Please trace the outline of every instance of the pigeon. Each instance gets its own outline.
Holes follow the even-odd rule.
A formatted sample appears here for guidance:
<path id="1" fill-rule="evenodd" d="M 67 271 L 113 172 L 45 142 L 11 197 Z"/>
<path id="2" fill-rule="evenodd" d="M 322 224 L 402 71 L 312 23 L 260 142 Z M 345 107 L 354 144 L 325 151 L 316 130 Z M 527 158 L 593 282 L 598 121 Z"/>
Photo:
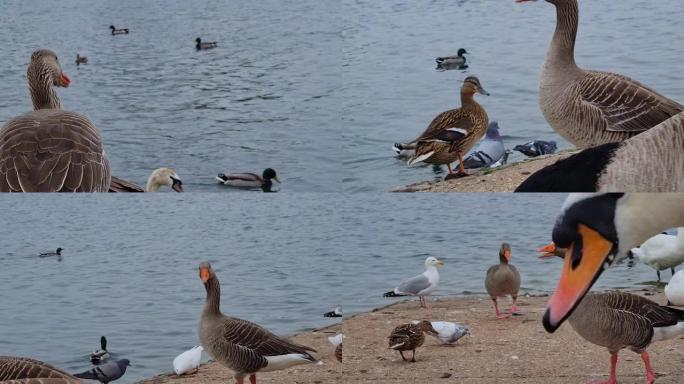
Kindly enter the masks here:
<path id="1" fill-rule="evenodd" d="M 130 361 L 127 359 L 122 359 L 117 361 L 105 363 L 90 370 L 73 375 L 76 377 L 84 379 L 96 380 L 104 384 L 114 381 L 123 376 L 126 371 L 126 368 L 130 365 Z"/>
<path id="2" fill-rule="evenodd" d="M 202 346 L 196 346 L 186 351 L 174 358 L 173 362 L 174 372 L 179 376 L 194 370 L 193 374 L 197 372 L 199 368 L 202 355 L 202 351 L 204 350 Z"/>
<path id="3" fill-rule="evenodd" d="M 497 121 L 490 122 L 484 139 L 479 142 L 471 154 L 464 159 L 464 168 L 469 169 L 479 168 L 491 166 L 501 160 L 506 154 L 505 148 L 499 132 L 499 127 Z"/>
<path id="4" fill-rule="evenodd" d="M 110 356 L 107 350 L 107 340 L 105 336 L 101 336 L 100 343 L 101 348 L 91 353 L 90 358 L 92 364 L 97 365 L 105 362 Z"/>
<path id="5" fill-rule="evenodd" d="M 328 318 L 337 317 L 342 317 L 342 311 L 340 306 L 338 306 L 332 311 L 324 313 L 323 317 L 330 317 Z"/>
<path id="6" fill-rule="evenodd" d="M 555 152 L 557 148 L 557 145 L 555 141 L 549 141 L 535 140 L 524 144 L 515 146 L 514 150 L 522 153 L 529 157 L 536 157 L 542 155 L 551 154 Z"/>
<path id="7" fill-rule="evenodd" d="M 452 344 L 464 336 L 470 334 L 470 330 L 467 326 L 460 324 L 451 322 L 441 321 L 432 321 L 431 324 L 435 331 L 437 331 L 437 334 L 430 334 L 439 340 L 440 340 L 442 344 Z M 418 323 L 418 321 L 413 321 L 414 325 Z"/>

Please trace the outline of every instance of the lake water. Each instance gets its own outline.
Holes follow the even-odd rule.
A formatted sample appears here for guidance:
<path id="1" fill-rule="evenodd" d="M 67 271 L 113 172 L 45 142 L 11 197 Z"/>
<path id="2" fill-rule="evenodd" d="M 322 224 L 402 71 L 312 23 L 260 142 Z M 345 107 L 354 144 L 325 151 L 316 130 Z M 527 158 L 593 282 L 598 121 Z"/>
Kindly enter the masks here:
<path id="1" fill-rule="evenodd" d="M 260 172 L 267 167 L 275 168 L 283 182 L 282 191 L 338 191 L 341 178 L 336 172 L 342 159 L 338 146 L 341 40 L 338 19 L 333 17 L 341 6 L 335 1 L 304 0 L 285 4 L 277 0 L 250 1 L 196 0 L 143 1 L 65 0 L 58 4 L 37 0 L 9 0 L 4 2 L 0 20 L 0 43 L 4 48 L 0 78 L 0 124 L 32 108 L 25 73 L 31 54 L 36 48 L 50 48 L 56 52 L 64 70 L 72 79 L 71 87 L 57 89 L 65 108 L 86 114 L 101 130 L 114 175 L 143 184 L 152 170 L 163 166 L 174 167 L 182 178 L 187 191 L 224 191 L 214 180 L 216 173 L 230 171 Z M 218 48 L 200 53 L 194 49 L 196 37 L 218 42 Z M 112 36 L 108 26 L 130 29 L 130 35 Z M 88 57 L 89 63 L 78 68 L 74 62 L 77 53 Z"/>
<path id="2" fill-rule="evenodd" d="M 347 136 L 345 191 L 386 191 L 393 187 L 444 176 L 447 168 L 441 167 L 442 174 L 436 174 L 432 166 L 410 168 L 394 157 L 391 147 L 394 142 L 412 139 L 422 132 L 436 114 L 460 106 L 460 82 L 468 75 L 477 75 L 491 96 L 475 96 L 488 112 L 490 119 L 499 121 L 505 145 L 508 149 L 533 139 L 556 140 L 560 149 L 569 147 L 546 123 L 538 106 L 538 78 L 555 25 L 555 8 L 544 1 L 518 4 L 513 0 L 395 1 L 350 0 L 345 2 L 343 90 L 344 109 L 342 115 Z M 620 73 L 631 77 L 680 102 L 684 103 L 684 67 L 681 58 L 684 54 L 684 28 L 678 28 L 684 9 L 684 2 L 678 0 L 580 1 L 580 23 L 576 54 L 578 65 L 586 68 Z M 469 51 L 467 71 L 435 71 L 434 57 L 456 53 L 461 46 Z M 516 152 L 508 161 L 517 161 L 524 156 Z"/>
<path id="3" fill-rule="evenodd" d="M 485 294 L 483 282 L 486 269 L 497 262 L 501 242 L 511 243 L 513 262 L 522 273 L 522 292 L 549 292 L 555 287 L 561 260 L 539 261 L 535 249 L 547 243 L 564 195 L 442 194 L 427 195 L 307 194 L 249 195 L 237 202 L 229 198 L 235 195 L 197 194 L 129 195 L 118 199 L 111 195 L 94 197 L 25 195 L 0 198 L 2 238 L 0 265 L 0 355 L 30 356 L 74 372 L 89 368 L 88 354 L 98 347 L 101 334 L 108 337 L 110 350 L 134 364 L 120 382 L 127 383 L 171 370 L 172 358 L 197 343 L 196 326 L 206 294 L 196 272 L 200 260 L 210 260 L 222 284 L 222 309 L 227 314 L 251 320 L 283 335 L 336 323 L 334 319 L 324 319 L 321 314 L 340 304 L 348 315 L 397 301 L 381 297 L 405 278 L 422 272 L 424 259 L 431 254 L 445 261 L 437 295 L 460 295 Z M 656 273 L 641 264 L 629 270 L 624 264 L 603 274 L 597 288 L 636 288 L 652 284 Z M 40 251 L 65 248 L 62 260 L 37 257 Z"/>

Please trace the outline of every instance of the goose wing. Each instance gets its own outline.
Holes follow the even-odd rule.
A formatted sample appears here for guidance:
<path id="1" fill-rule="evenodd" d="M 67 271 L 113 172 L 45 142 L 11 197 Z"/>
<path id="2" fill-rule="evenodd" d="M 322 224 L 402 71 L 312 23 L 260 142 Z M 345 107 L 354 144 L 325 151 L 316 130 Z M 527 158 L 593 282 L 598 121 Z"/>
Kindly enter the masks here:
<path id="1" fill-rule="evenodd" d="M 255 354 L 262 356 L 275 356 L 295 353 L 307 356 L 312 362 L 316 359 L 308 353 L 311 352 L 316 352 L 314 349 L 291 342 L 274 334 L 260 326 L 251 322 L 245 320 L 233 318 L 227 318 L 230 320 L 224 323 L 224 331 L 222 337 L 222 341 L 228 343 L 233 344 L 250 351 Z"/>
<path id="2" fill-rule="evenodd" d="M 61 110 L 38 110 L 20 116 L 9 121 L 0 132 L 0 191 L 49 192 L 65 191 L 70 192 L 106 192 L 109 188 L 111 176 L 109 162 L 103 149 L 98 131 L 89 119 L 79 114 Z"/>
<path id="3" fill-rule="evenodd" d="M 579 85 L 580 89 L 581 101 L 593 107 L 595 111 L 603 116 L 607 123 L 606 130 L 611 131 L 640 132 L 655 126 L 684 110 L 684 106 L 662 95 L 642 84 L 626 76 L 611 73 L 595 71 L 587 71 L 586 75 Z"/>
<path id="4" fill-rule="evenodd" d="M 115 176 L 111 176 L 111 183 L 109 188 L 109 192 L 145 192 L 144 188 L 139 186 L 134 183 L 121 179 Z"/>

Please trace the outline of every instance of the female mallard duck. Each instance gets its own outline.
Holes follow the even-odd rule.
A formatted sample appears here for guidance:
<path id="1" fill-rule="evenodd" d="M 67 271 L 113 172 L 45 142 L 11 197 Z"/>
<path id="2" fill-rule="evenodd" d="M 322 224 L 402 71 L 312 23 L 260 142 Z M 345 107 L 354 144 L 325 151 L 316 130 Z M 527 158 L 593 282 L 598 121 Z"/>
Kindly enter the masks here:
<path id="1" fill-rule="evenodd" d="M 54 86 L 68 87 L 71 80 L 63 71 L 54 52 L 45 48 L 32 53 L 27 75 L 34 111 L 16 117 L 7 122 L 0 131 L 0 192 L 106 192 L 109 188 L 111 177 L 109 161 L 105 153 L 99 131 L 86 116 L 73 112 L 63 110 Z"/>
<path id="2" fill-rule="evenodd" d="M 389 344 L 389 348 L 395 350 L 399 351 L 401 356 L 404 361 L 408 361 L 403 354 L 404 351 L 412 351 L 412 358 L 409 362 L 415 362 L 415 351 L 418 347 L 422 346 L 425 340 L 424 332 L 434 335 L 438 334 L 429 321 L 424 320 L 415 324 L 411 323 L 398 326 L 394 329 L 388 338 Z"/>
<path id="3" fill-rule="evenodd" d="M 275 171 L 271 168 L 267 168 L 262 172 L 262 176 L 252 173 L 241 173 L 227 174 L 221 173 L 215 178 L 222 184 L 233 187 L 248 188 L 260 188 L 265 192 L 273 192 L 272 187 L 272 179 L 279 183 L 280 183 Z"/>
<path id="4" fill-rule="evenodd" d="M 176 172 L 176 171 L 170 168 L 158 168 L 152 172 L 147 181 L 146 188 L 144 189 L 134 183 L 113 176 L 109 191 L 110 192 L 157 192 L 162 187 L 166 186 L 177 192 L 183 192 L 182 181 Z"/>
<path id="5" fill-rule="evenodd" d="M 209 262 L 202 262 L 199 266 L 199 276 L 205 287 L 206 293 L 206 302 L 202 310 L 198 326 L 199 339 L 203 348 L 213 359 L 232 370 L 237 384 L 243 384 L 245 377 L 249 376 L 250 383 L 256 384 L 256 373 L 261 372 L 268 372 L 285 369 L 297 365 L 318 362 L 309 352 L 317 352 L 309 347 L 291 342 L 274 334 L 257 324 L 241 319 L 224 315 L 220 309 L 220 284 Z"/>
<path id="6" fill-rule="evenodd" d="M 540 106 L 545 118 L 551 127 L 567 140 L 580 148 L 592 147 L 602 144 L 622 141 L 659 124 L 684 110 L 684 106 L 623 75 L 581 69 L 575 64 L 574 49 L 578 26 L 578 0 L 546 0 L 556 6 L 557 13 L 557 25 L 546 58 L 540 80 Z M 520 3 L 532 0 L 515 0 Z"/>
<path id="7" fill-rule="evenodd" d="M 469 151 L 477 141 L 483 137 L 488 127 L 488 116 L 485 110 L 474 99 L 474 94 L 479 93 L 485 95 L 490 95 L 482 87 L 478 78 L 470 75 L 464 81 L 461 90 L 461 108 L 450 110 L 442 113 L 435 117 L 426 130 L 414 141 L 416 145 L 415 154 L 408 160 L 408 165 L 412 165 L 418 162 L 424 162 L 430 164 L 446 164 L 449 171 L 447 179 L 451 177 L 467 176 L 463 163 L 463 155 Z M 451 163 L 459 159 L 459 172 L 455 175 L 451 168 Z"/>
<path id="8" fill-rule="evenodd" d="M 116 26 L 110 25 L 111 33 L 113 35 L 127 34 L 129 33 L 129 29 L 126 28 L 118 29 L 115 27 Z"/>
<path id="9" fill-rule="evenodd" d="M 515 266 L 509 263 L 511 258 L 511 252 L 509 243 L 503 243 L 500 250 L 499 255 L 500 263 L 490 267 L 487 271 L 486 275 L 485 284 L 486 289 L 492 300 L 495 308 L 495 314 L 498 319 L 506 318 L 514 314 L 517 310 L 516 304 L 518 292 L 521 284 L 520 274 Z M 512 305 L 508 314 L 502 315 L 499 311 L 497 301 L 497 297 L 502 297 L 510 294 L 512 298 Z"/>
<path id="10" fill-rule="evenodd" d="M 83 56 L 80 56 L 78 53 L 75 62 L 78 67 L 81 64 L 87 64 L 88 62 L 88 61 L 87 57 Z"/>
<path id="11" fill-rule="evenodd" d="M 201 38 L 197 37 L 195 41 L 196 45 L 195 46 L 197 50 L 204 50 L 211 49 L 217 47 L 217 42 L 202 42 Z"/>
<path id="12" fill-rule="evenodd" d="M 436 60 L 437 65 L 437 69 L 463 69 L 467 68 L 466 63 L 466 59 L 463 55 L 468 53 L 464 48 L 460 48 L 455 56 L 451 56 L 437 57 Z"/>

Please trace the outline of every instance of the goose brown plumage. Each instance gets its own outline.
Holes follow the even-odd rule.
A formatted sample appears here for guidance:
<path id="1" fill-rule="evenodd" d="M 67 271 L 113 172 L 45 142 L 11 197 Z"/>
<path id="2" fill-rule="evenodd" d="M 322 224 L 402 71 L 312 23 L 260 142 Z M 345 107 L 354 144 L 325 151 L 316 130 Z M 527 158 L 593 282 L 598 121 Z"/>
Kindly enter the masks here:
<path id="1" fill-rule="evenodd" d="M 642 84 L 623 75 L 579 68 L 575 62 L 574 53 L 575 42 L 578 28 L 578 0 L 545 0 L 555 6 L 557 11 L 557 25 L 544 64 L 540 80 L 540 106 L 544 116 L 551 127 L 567 140 L 580 148 L 585 148 L 613 142 L 619 142 L 652 128 L 684 110 L 684 106 L 662 95 Z M 516 2 L 525 2 L 533 0 L 516 0 Z"/>
<path id="2" fill-rule="evenodd" d="M 424 320 L 415 324 L 411 323 L 400 325 L 394 328 L 388 339 L 389 348 L 395 350 L 399 351 L 401 356 L 404 361 L 408 361 L 403 354 L 404 351 L 412 351 L 412 359 L 408 362 L 415 362 L 415 351 L 418 347 L 422 346 L 425 340 L 425 333 L 437 334 L 429 321 Z"/>
<path id="3" fill-rule="evenodd" d="M 28 384 L 38 384 L 39 382 L 56 384 L 61 383 L 78 383 L 80 380 L 66 372 L 61 370 L 41 361 L 28 358 L 20 357 L 0 356 L 0 382 L 4 382 L 14 380 Z"/>
<path id="4" fill-rule="evenodd" d="M 470 75 L 465 79 L 461 88 L 461 108 L 445 111 L 435 117 L 425 131 L 416 139 L 408 144 L 408 148 L 415 146 L 415 153 L 408 161 L 408 165 L 412 165 L 418 162 L 424 162 L 430 164 L 446 164 L 449 170 L 448 178 L 454 174 L 451 168 L 451 162 L 459 160 L 459 171 L 457 175 L 463 176 L 467 175 L 463 165 L 463 156 L 484 136 L 489 123 L 487 114 L 483 107 L 475 101 L 474 94 L 478 92 L 485 95 L 490 95 L 482 87 L 478 78 Z"/>
<path id="5" fill-rule="evenodd" d="M 243 384 L 245 376 L 249 376 L 251 384 L 256 384 L 256 373 L 283 369 L 300 364 L 317 362 L 310 352 L 317 352 L 309 347 L 293 343 L 272 333 L 258 325 L 245 320 L 224 315 L 220 310 L 220 284 L 209 262 L 202 262 L 199 267 L 199 274 L 207 293 L 206 302 L 199 321 L 198 332 L 201 344 L 207 353 L 217 361 L 234 371 L 234 376 L 237 384 Z"/>
<path id="6" fill-rule="evenodd" d="M 500 319 L 509 317 L 517 311 L 516 305 L 518 292 L 521 284 L 520 274 L 515 266 L 509 263 L 511 256 L 510 245 L 507 243 L 503 243 L 500 250 L 499 255 L 500 263 L 489 268 L 486 275 L 485 282 L 486 289 L 494 304 L 496 317 Z M 512 305 L 507 315 L 500 315 L 496 298 L 511 295 L 512 299 Z"/>
<path id="7" fill-rule="evenodd" d="M 0 192 L 108 192 L 111 177 L 109 161 L 104 151 L 99 131 L 87 117 L 77 113 L 64 110 L 53 86 L 67 87 L 71 81 L 62 70 L 55 53 L 45 48 L 33 52 L 27 74 L 34 110 L 12 119 L 5 124 L 0 131 Z"/>

